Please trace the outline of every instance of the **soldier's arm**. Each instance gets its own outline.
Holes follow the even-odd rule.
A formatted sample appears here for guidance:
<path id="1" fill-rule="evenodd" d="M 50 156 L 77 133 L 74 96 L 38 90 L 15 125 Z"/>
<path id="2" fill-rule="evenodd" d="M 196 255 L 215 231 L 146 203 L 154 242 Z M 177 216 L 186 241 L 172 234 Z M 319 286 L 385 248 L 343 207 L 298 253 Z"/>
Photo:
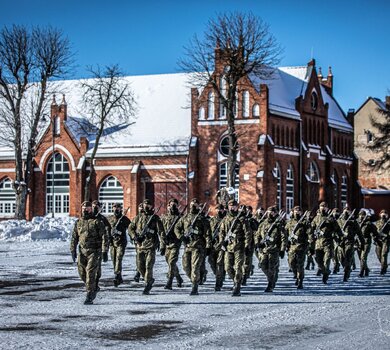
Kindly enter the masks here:
<path id="1" fill-rule="evenodd" d="M 281 244 L 280 251 L 283 252 L 286 250 L 287 246 L 288 239 L 286 238 L 288 237 L 286 228 L 285 227 L 283 224 L 280 224 L 279 229 L 280 229 L 281 237 Z"/>
<path id="2" fill-rule="evenodd" d="M 99 233 L 102 237 L 102 251 L 103 253 L 108 252 L 109 248 L 109 237 L 107 229 L 102 220 L 97 220 L 97 228 L 99 232 Z"/>
<path id="3" fill-rule="evenodd" d="M 248 249 L 253 243 L 253 232 L 250 226 L 250 224 L 248 220 L 245 220 L 242 228 L 244 232 L 245 242 L 245 249 Z"/>
<path id="4" fill-rule="evenodd" d="M 128 234 L 131 240 L 134 241 L 135 241 L 136 235 L 136 230 L 138 218 L 138 216 L 136 216 L 133 221 L 129 224 L 128 230 Z"/>
<path id="5" fill-rule="evenodd" d="M 183 238 L 184 234 L 184 217 L 181 217 L 178 221 L 176 225 L 175 224 L 174 232 L 177 238 L 180 240 Z"/>
<path id="6" fill-rule="evenodd" d="M 74 225 L 73 229 L 72 234 L 70 245 L 70 251 L 75 254 L 79 240 L 78 230 L 77 228 L 77 224 L 79 220 L 77 220 Z"/>
<path id="7" fill-rule="evenodd" d="M 211 229 L 210 222 L 206 217 L 203 221 L 204 232 L 205 236 L 206 244 L 206 249 L 210 248 L 212 245 L 212 234 Z"/>

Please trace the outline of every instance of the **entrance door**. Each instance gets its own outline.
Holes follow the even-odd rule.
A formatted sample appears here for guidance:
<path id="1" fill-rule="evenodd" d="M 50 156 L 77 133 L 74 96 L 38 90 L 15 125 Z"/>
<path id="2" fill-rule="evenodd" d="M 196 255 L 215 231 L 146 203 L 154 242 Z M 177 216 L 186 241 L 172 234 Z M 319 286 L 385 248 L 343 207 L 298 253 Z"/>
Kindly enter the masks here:
<path id="1" fill-rule="evenodd" d="M 150 182 L 146 182 L 146 189 L 145 198 L 150 199 L 156 209 L 161 207 L 159 211 L 159 215 L 166 213 L 166 210 L 169 199 L 174 198 L 178 199 L 179 205 L 179 210 L 182 210 L 186 204 L 187 201 L 186 196 L 186 183 L 182 182 L 158 182 L 154 183 Z"/>

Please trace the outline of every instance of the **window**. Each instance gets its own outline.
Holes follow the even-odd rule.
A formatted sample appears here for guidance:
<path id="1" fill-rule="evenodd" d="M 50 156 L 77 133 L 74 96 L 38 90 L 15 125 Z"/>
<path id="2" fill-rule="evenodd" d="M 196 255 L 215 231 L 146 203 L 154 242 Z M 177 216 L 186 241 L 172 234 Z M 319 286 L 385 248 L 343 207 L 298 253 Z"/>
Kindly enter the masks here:
<path id="1" fill-rule="evenodd" d="M 372 132 L 368 130 L 364 130 L 365 133 L 367 137 L 367 143 L 369 143 L 373 141 L 373 134 Z"/>
<path id="2" fill-rule="evenodd" d="M 320 177 L 318 167 L 317 165 L 313 160 L 309 165 L 306 176 L 307 180 L 313 183 L 319 183 Z"/>
<path id="3" fill-rule="evenodd" d="M 214 119 L 215 112 L 214 107 L 214 94 L 213 92 L 209 92 L 208 97 L 208 119 Z"/>
<path id="4" fill-rule="evenodd" d="M 226 162 L 219 164 L 219 189 L 223 188 L 227 186 L 227 162 Z M 235 182 L 234 186 L 235 190 L 235 198 L 238 202 L 239 198 L 239 166 L 240 165 L 236 164 L 235 171 L 236 175 L 235 178 Z"/>
<path id="5" fill-rule="evenodd" d="M 276 204 L 279 210 L 282 206 L 282 192 L 281 175 L 281 171 L 279 163 L 276 163 L 273 172 L 273 176 L 276 178 L 277 182 L 276 200 Z"/>
<path id="6" fill-rule="evenodd" d="M 248 91 L 244 91 L 242 95 L 242 116 L 245 117 L 249 117 L 249 93 Z"/>
<path id="7" fill-rule="evenodd" d="M 103 204 L 102 213 L 105 214 L 109 214 L 113 212 L 113 203 L 121 203 L 123 206 L 123 193 L 124 195 L 123 189 L 120 183 L 115 176 L 109 176 L 105 180 L 100 187 L 99 194 L 99 201 Z"/>
<path id="8" fill-rule="evenodd" d="M 311 107 L 314 112 L 317 109 L 318 105 L 318 97 L 315 91 L 313 91 L 311 95 Z"/>
<path id="9" fill-rule="evenodd" d="M 69 188 L 69 178 L 70 174 L 68 161 L 66 159 L 62 154 L 57 152 L 50 160 L 47 166 L 46 179 L 46 213 L 54 213 L 60 216 L 69 214 L 70 189 Z M 53 206 L 53 194 L 54 196 L 54 209 Z"/>
<path id="10" fill-rule="evenodd" d="M 223 156 L 228 157 L 229 153 L 229 138 L 230 137 L 226 136 L 221 140 L 220 145 L 220 152 Z"/>
<path id="11" fill-rule="evenodd" d="M 333 200 L 334 208 L 338 208 L 338 185 L 339 181 L 338 176 L 336 171 L 335 169 L 331 178 L 333 185 Z"/>
<path id="12" fill-rule="evenodd" d="M 294 205 L 294 179 L 293 168 L 291 164 L 290 164 L 287 170 L 286 183 L 286 210 L 288 214 L 292 209 Z"/>
<path id="13" fill-rule="evenodd" d="M 6 178 L 1 182 L 0 183 L 0 216 L 12 216 L 15 214 L 16 204 L 16 197 L 15 192 L 12 185 L 12 181 L 10 178 Z"/>
<path id="14" fill-rule="evenodd" d="M 221 77 L 220 80 L 220 91 L 222 96 L 225 97 L 226 97 L 226 81 L 224 77 Z M 220 112 L 219 116 L 222 120 L 222 118 L 226 118 L 226 109 L 223 103 L 223 98 L 220 98 Z"/>
<path id="15" fill-rule="evenodd" d="M 347 204 L 348 200 L 348 180 L 346 175 L 343 175 L 341 181 L 341 204 L 342 208 Z"/>
<path id="16" fill-rule="evenodd" d="M 255 117 L 259 117 L 260 115 L 260 108 L 258 104 L 254 104 L 252 108 L 252 116 Z"/>
<path id="17" fill-rule="evenodd" d="M 200 120 L 204 120 L 205 118 L 205 111 L 204 107 L 202 107 L 199 109 L 199 113 L 198 118 Z"/>

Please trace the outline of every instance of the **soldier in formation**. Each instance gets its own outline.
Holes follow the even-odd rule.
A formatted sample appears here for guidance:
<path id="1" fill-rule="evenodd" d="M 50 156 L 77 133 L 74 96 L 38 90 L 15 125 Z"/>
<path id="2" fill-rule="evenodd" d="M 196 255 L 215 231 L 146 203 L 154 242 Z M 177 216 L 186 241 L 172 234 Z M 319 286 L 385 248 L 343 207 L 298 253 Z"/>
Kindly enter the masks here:
<path id="1" fill-rule="evenodd" d="M 378 238 L 376 250 L 376 254 L 381 264 L 381 270 L 380 274 L 385 275 L 387 271 L 388 265 L 388 256 L 390 244 L 390 221 L 388 212 L 385 210 L 380 211 L 380 218 L 377 222 L 376 225 L 379 237 Z"/>

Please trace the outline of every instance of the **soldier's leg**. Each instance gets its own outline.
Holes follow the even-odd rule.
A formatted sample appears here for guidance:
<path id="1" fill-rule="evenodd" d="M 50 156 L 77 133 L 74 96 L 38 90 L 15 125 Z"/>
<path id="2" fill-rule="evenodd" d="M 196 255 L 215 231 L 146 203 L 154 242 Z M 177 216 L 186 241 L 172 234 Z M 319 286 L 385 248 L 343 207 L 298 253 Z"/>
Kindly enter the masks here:
<path id="1" fill-rule="evenodd" d="M 269 269 L 270 279 L 272 282 L 272 291 L 275 287 L 276 283 L 278 279 L 279 265 L 280 262 L 279 257 L 279 253 L 277 252 L 271 254 L 269 260 Z"/>
<path id="2" fill-rule="evenodd" d="M 218 253 L 216 265 L 216 282 L 215 289 L 216 291 L 220 291 L 222 287 L 223 283 L 224 273 L 224 251 L 220 250 Z"/>
<path id="3" fill-rule="evenodd" d="M 118 277 L 118 280 L 120 284 L 123 283 L 122 272 L 122 265 L 123 259 L 125 252 L 125 246 L 120 246 L 115 250 L 117 251 L 116 256 L 116 265 L 115 272 Z"/>
<path id="4" fill-rule="evenodd" d="M 116 262 L 116 250 L 114 246 L 112 245 L 110 245 L 110 254 L 113 265 L 114 272 L 115 274 Z"/>
<path id="5" fill-rule="evenodd" d="M 352 261 L 354 253 L 354 246 L 352 245 L 346 245 L 343 250 L 344 252 L 343 262 L 344 268 L 344 276 L 343 281 L 346 282 L 347 282 L 350 276 L 351 271 L 352 267 Z"/>
<path id="6" fill-rule="evenodd" d="M 96 288 L 96 277 L 99 266 L 101 263 L 102 256 L 101 251 L 96 251 L 94 252 L 93 252 L 87 256 L 86 277 L 86 288 L 87 292 L 95 292 Z"/>
<path id="7" fill-rule="evenodd" d="M 146 251 L 145 268 L 145 275 L 144 280 L 145 278 L 145 283 L 148 284 L 152 281 L 154 282 L 153 275 L 153 269 L 155 262 L 155 250 L 153 249 L 149 249 Z"/>
<path id="8" fill-rule="evenodd" d="M 202 264 L 205 256 L 204 251 L 200 249 L 196 249 L 193 253 L 191 259 L 192 270 L 191 273 L 191 280 L 193 284 L 198 284 L 200 283 L 201 273 Z"/>
<path id="9" fill-rule="evenodd" d="M 140 279 L 140 275 L 141 275 L 138 269 L 139 263 L 139 249 L 137 244 L 135 245 L 136 257 L 136 271 L 134 277 L 133 276 L 134 281 L 138 283 Z"/>
<path id="10" fill-rule="evenodd" d="M 376 244 L 375 251 L 375 252 L 379 262 L 381 263 L 382 247 L 383 246 L 377 245 Z"/>
<path id="11" fill-rule="evenodd" d="M 296 260 L 297 280 L 297 287 L 298 289 L 302 289 L 303 287 L 303 281 L 304 277 L 306 252 L 303 250 L 298 250 L 296 253 Z"/>
<path id="12" fill-rule="evenodd" d="M 234 254 L 234 266 L 233 266 L 235 274 L 234 275 L 234 283 L 236 284 L 240 284 L 242 283 L 243 275 L 243 268 L 245 256 L 244 252 L 241 250 L 237 250 Z"/>
<path id="13" fill-rule="evenodd" d="M 340 266 L 339 254 L 338 252 L 340 248 L 338 245 L 335 245 L 334 249 L 333 260 L 334 263 L 333 274 L 337 274 L 339 272 Z"/>
<path id="14" fill-rule="evenodd" d="M 191 261 L 192 253 L 190 249 L 185 248 L 182 258 L 182 263 L 183 269 L 189 280 L 191 281 Z"/>
<path id="15" fill-rule="evenodd" d="M 213 248 L 212 248 L 210 253 L 208 257 L 208 262 L 214 275 L 216 276 L 216 268 L 218 255 L 216 250 Z"/>
<path id="16" fill-rule="evenodd" d="M 86 283 L 86 269 L 88 261 L 87 257 L 80 251 L 79 251 L 77 264 L 78 268 L 78 272 L 81 279 L 84 283 L 85 285 Z"/>
<path id="17" fill-rule="evenodd" d="M 231 279 L 234 280 L 234 274 L 235 276 L 234 267 L 234 254 L 226 251 L 225 253 L 225 257 L 224 266 L 225 270 Z"/>
<path id="18" fill-rule="evenodd" d="M 361 257 L 360 255 L 361 263 L 361 270 L 359 276 L 361 277 L 370 275 L 369 274 L 369 270 L 367 262 L 368 255 L 370 251 L 370 246 L 372 245 L 366 244 L 363 248 L 361 252 Z"/>
<path id="19" fill-rule="evenodd" d="M 293 273 L 294 279 L 297 279 L 297 265 L 296 252 L 290 248 L 289 252 L 288 253 L 288 263 Z"/>
<path id="20" fill-rule="evenodd" d="M 137 261 L 138 265 L 137 264 L 137 269 L 140 274 L 144 279 L 145 281 L 146 267 L 146 251 L 144 250 L 138 249 L 137 255 L 138 257 Z"/>
<path id="21" fill-rule="evenodd" d="M 328 245 L 324 247 L 324 254 L 323 261 L 324 269 L 322 270 L 323 272 L 323 283 L 327 283 L 327 281 L 331 272 L 330 268 L 330 264 L 331 260 L 334 255 L 334 249 L 332 245 Z"/>

